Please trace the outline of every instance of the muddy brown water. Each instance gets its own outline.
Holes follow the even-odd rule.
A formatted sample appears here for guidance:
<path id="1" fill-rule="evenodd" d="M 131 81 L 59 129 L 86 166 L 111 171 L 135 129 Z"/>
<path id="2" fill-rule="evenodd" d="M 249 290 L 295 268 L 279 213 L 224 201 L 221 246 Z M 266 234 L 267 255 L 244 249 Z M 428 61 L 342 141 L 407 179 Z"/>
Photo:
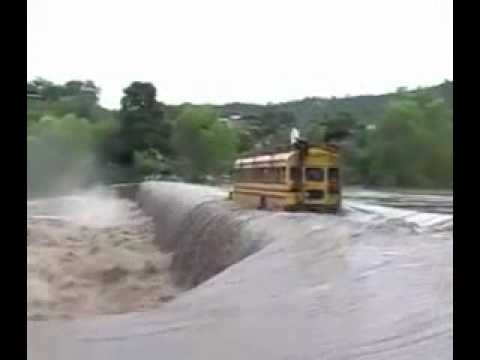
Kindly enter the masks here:
<path id="1" fill-rule="evenodd" d="M 143 309 L 118 315 L 102 315 L 82 317 L 72 320 L 28 321 L 27 348 L 29 359 L 269 359 L 452 359 L 452 238 L 453 216 L 447 212 L 425 212 L 413 207 L 389 207 L 364 198 L 347 198 L 343 216 L 278 213 L 241 210 L 224 201 L 224 192 L 217 189 L 182 184 L 148 183 L 141 186 L 138 199 L 146 213 L 153 216 L 153 229 L 147 232 L 160 253 L 171 257 L 167 272 L 174 286 L 182 289 L 176 298 L 153 309 Z M 37 206 L 35 216 L 52 216 Z M 113 219 L 102 219 L 100 211 L 97 218 L 104 225 Z M 132 280 L 139 282 L 133 270 Z"/>
<path id="2" fill-rule="evenodd" d="M 162 303 L 175 297 L 180 291 L 172 282 L 169 270 L 171 259 L 171 255 L 160 252 L 154 242 L 153 233 L 154 224 L 139 208 L 134 202 L 116 198 L 113 194 L 106 191 L 92 191 L 81 195 L 48 200 L 31 202 L 27 208 L 27 319 L 34 320 L 69 319 L 158 308 Z"/>

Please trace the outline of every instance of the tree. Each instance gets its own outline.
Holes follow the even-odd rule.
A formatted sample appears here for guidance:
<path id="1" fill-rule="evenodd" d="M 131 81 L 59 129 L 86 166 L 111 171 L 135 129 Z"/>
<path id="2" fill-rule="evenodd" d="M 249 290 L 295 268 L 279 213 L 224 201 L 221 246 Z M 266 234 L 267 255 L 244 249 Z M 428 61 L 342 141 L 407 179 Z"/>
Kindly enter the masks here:
<path id="1" fill-rule="evenodd" d="M 414 93 L 401 93 L 388 104 L 384 117 L 378 126 L 367 146 L 369 161 L 369 178 L 372 183 L 393 186 L 449 187 L 453 177 L 453 144 L 451 114 L 443 99 L 436 98 L 424 91 L 419 90 Z"/>
<path id="2" fill-rule="evenodd" d="M 109 131 L 110 124 L 105 123 L 93 124 L 87 120 L 71 114 L 64 117 L 44 116 L 37 122 L 30 123 L 27 129 L 27 190 L 30 195 L 37 193 L 60 193 L 64 191 L 69 191 L 87 184 L 97 178 L 96 147 L 103 142 Z"/>
<path id="3" fill-rule="evenodd" d="M 255 139 L 254 138 L 248 129 L 241 129 L 237 131 L 238 143 L 238 151 L 240 154 L 245 153 L 251 150 L 253 147 L 255 143 Z"/>
<path id="4" fill-rule="evenodd" d="M 289 142 L 289 135 L 292 128 L 297 126 L 297 122 L 295 117 L 291 112 L 275 109 L 272 107 L 267 107 L 268 108 L 258 116 L 253 118 L 248 121 L 248 129 L 254 142 L 257 147 L 267 147 L 277 145 L 283 145 Z"/>
<path id="5" fill-rule="evenodd" d="M 134 154 L 135 172 L 139 175 L 140 179 L 144 178 L 151 175 L 167 175 L 171 174 L 171 170 L 170 165 L 167 159 L 154 149 L 150 149 L 145 151 L 135 151 Z"/>
<path id="6" fill-rule="evenodd" d="M 94 82 L 90 80 L 83 81 L 77 80 L 73 80 L 66 82 L 63 86 L 63 96 L 76 96 L 78 97 L 87 98 L 96 103 L 98 102 L 98 97 L 100 93 L 100 88 L 96 86 Z"/>
<path id="7" fill-rule="evenodd" d="M 225 123 L 218 121 L 218 114 L 213 108 L 206 106 L 186 106 L 176 120 L 173 136 L 173 145 L 177 155 L 177 160 L 178 168 L 184 177 L 192 181 L 200 181 L 204 175 L 218 175 L 230 168 L 237 149 L 237 140 L 235 132 Z"/>
<path id="8" fill-rule="evenodd" d="M 27 117 L 29 121 L 37 121 L 44 115 L 51 115 L 62 118 L 69 114 L 74 114 L 78 117 L 87 119 L 93 122 L 98 122 L 105 118 L 109 119 L 113 116 L 106 110 L 101 108 L 98 104 L 98 96 L 101 90 L 90 80 L 85 81 L 73 80 L 67 82 L 63 85 L 59 85 L 44 79 L 38 78 L 30 82 L 27 82 L 27 94 L 36 95 L 30 99 L 39 99 L 46 100 L 41 103 L 32 101 L 28 102 L 27 113 Z"/>
<path id="9" fill-rule="evenodd" d="M 323 123 L 315 122 L 311 122 L 309 126 L 306 131 L 306 137 L 309 142 L 315 144 L 320 144 L 324 142 L 325 141 L 326 127 Z"/>
<path id="10" fill-rule="evenodd" d="M 307 129 L 307 137 L 310 142 L 317 143 L 336 141 L 342 141 L 354 135 L 355 131 L 359 129 L 356 119 L 348 112 L 340 112 L 331 117 L 327 114 L 324 114 L 324 118 L 316 121 L 312 121 L 310 125 Z"/>
<path id="11" fill-rule="evenodd" d="M 325 121 L 324 124 L 326 128 L 325 133 L 325 141 L 328 142 L 335 140 L 341 141 L 353 135 L 353 133 L 356 127 L 356 121 L 354 117 L 350 113 L 346 112 L 340 112 L 333 117 Z"/>
<path id="12" fill-rule="evenodd" d="M 296 120 L 293 114 L 289 112 L 285 111 L 279 111 L 271 109 L 266 109 L 260 116 L 258 120 L 260 125 L 259 130 L 260 128 L 259 134 L 262 138 L 276 133 L 283 130 L 287 130 L 290 131 L 292 127 L 296 126 Z"/>
<path id="13" fill-rule="evenodd" d="M 40 93 L 37 87 L 33 83 L 29 82 L 27 82 L 27 95 L 29 94 L 40 95 Z"/>
<path id="14" fill-rule="evenodd" d="M 70 96 L 77 95 L 81 93 L 83 85 L 83 82 L 81 81 L 76 80 L 73 80 L 66 82 L 64 86 L 65 90 L 65 95 Z"/>
<path id="15" fill-rule="evenodd" d="M 119 115 L 121 126 L 119 136 L 123 144 L 121 147 L 128 153 L 121 155 L 129 162 L 133 161 L 133 157 L 134 151 L 144 151 L 151 148 L 158 150 L 161 154 L 166 155 L 171 154 L 170 143 L 170 125 L 165 120 L 161 105 L 156 99 L 156 88 L 150 83 L 134 82 L 124 90 L 124 95 L 121 100 L 121 109 Z"/>

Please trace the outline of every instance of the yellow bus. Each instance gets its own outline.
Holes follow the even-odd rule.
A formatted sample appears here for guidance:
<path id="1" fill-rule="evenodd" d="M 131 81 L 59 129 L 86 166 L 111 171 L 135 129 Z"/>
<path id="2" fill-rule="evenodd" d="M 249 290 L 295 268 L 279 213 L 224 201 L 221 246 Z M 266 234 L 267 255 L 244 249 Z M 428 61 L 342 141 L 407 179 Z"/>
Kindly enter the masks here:
<path id="1" fill-rule="evenodd" d="M 332 145 L 309 145 L 305 143 L 299 143 L 283 151 L 244 158 L 236 160 L 234 167 L 234 184 L 229 197 L 242 206 L 261 209 L 297 211 L 336 212 L 341 208 L 341 190 L 338 148 Z"/>

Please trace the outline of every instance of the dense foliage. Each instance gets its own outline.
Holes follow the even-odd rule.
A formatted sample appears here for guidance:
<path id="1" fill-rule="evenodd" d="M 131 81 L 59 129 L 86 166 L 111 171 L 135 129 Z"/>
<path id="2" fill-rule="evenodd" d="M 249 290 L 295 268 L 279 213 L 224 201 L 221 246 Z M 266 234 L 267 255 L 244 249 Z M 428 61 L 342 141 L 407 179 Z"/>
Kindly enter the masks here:
<path id="1" fill-rule="evenodd" d="M 109 183 L 140 180 L 154 177 L 171 178 L 177 175 L 188 181 L 203 181 L 229 173 L 234 158 L 242 153 L 288 143 L 290 129 L 297 126 L 311 142 L 335 141 L 342 143 L 347 182 L 367 185 L 415 187 L 450 187 L 453 180 L 453 131 L 451 93 L 453 83 L 447 82 L 437 87 L 412 91 L 401 90 L 397 93 L 379 96 L 338 99 L 308 99 L 288 103 L 267 105 L 229 104 L 222 106 L 166 105 L 157 100 L 157 90 L 151 83 L 134 82 L 124 89 L 119 112 L 102 108 L 98 103 L 100 89 L 91 81 L 70 81 L 62 85 L 41 79 L 27 83 L 27 189 L 31 196 L 66 191 L 98 182 Z"/>
<path id="2" fill-rule="evenodd" d="M 102 143 L 111 136 L 115 128 L 115 123 L 109 119 L 99 123 L 93 123 L 85 118 L 81 118 L 74 114 L 70 114 L 62 117 L 57 117 L 49 115 L 45 115 L 38 120 L 29 124 L 27 132 L 27 191 L 29 195 L 50 194 L 68 191 L 72 189 L 92 184 L 100 180 L 97 176 L 101 164 L 97 161 L 96 154 Z"/>
<path id="3" fill-rule="evenodd" d="M 453 177 L 453 124 L 451 120 L 451 112 L 443 99 L 436 98 L 425 92 L 420 92 L 415 94 L 399 94 L 397 98 L 390 102 L 383 117 L 379 123 L 376 130 L 370 137 L 364 146 L 366 166 L 364 176 L 372 184 L 379 185 L 409 187 L 452 187 Z"/>
<path id="4" fill-rule="evenodd" d="M 229 171 L 237 151 L 237 140 L 235 131 L 230 128 L 227 124 L 218 120 L 218 116 L 215 110 L 210 107 L 197 107 L 189 106 L 183 109 L 183 110 L 175 121 L 173 136 L 173 144 L 176 155 L 176 168 L 178 173 L 190 181 L 199 181 L 206 175 L 215 175 L 217 176 Z"/>

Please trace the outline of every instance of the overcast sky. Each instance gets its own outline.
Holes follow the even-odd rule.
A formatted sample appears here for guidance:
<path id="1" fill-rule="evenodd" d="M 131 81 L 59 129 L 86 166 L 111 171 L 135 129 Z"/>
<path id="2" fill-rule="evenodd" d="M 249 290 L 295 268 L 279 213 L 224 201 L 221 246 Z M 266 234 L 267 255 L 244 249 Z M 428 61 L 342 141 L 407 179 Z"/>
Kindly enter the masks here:
<path id="1" fill-rule="evenodd" d="M 156 85 L 159 100 L 173 104 L 189 101 L 196 103 L 222 103 L 236 101 L 261 103 L 283 101 L 313 96 L 323 97 L 380 93 L 394 90 L 400 86 L 413 87 L 440 83 L 445 79 L 453 80 L 453 0 L 187 0 L 27 0 L 27 78 L 32 79 L 38 76 L 60 83 L 73 79 L 92 79 L 102 88 L 101 103 L 108 107 L 118 107 L 123 88 L 133 81 L 150 81 Z"/>

